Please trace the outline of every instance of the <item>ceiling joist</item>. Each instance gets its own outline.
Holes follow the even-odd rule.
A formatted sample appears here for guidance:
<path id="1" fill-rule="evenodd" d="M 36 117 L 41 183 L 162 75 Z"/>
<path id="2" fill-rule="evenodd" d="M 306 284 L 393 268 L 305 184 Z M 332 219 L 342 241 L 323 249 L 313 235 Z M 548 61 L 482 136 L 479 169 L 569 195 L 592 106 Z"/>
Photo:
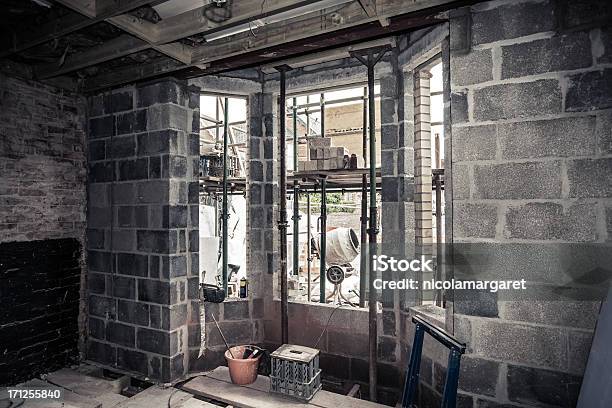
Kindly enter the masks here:
<path id="1" fill-rule="evenodd" d="M 378 22 L 378 17 L 368 17 L 358 3 L 351 3 L 339 11 L 342 23 L 338 23 L 338 16 L 306 16 L 288 21 L 270 25 L 256 33 L 257 37 L 247 34 L 213 42 L 196 49 L 192 62 L 188 67 L 177 64 L 170 64 L 159 62 L 153 63 L 151 70 L 135 67 L 86 79 L 84 85 L 85 91 L 93 91 L 129 82 L 129 78 L 142 79 L 184 71 L 184 75 L 192 77 L 243 67 L 248 64 L 258 63 L 263 65 L 279 60 L 279 57 L 289 57 L 307 52 L 313 52 L 322 48 L 329 48 L 336 44 L 362 41 L 372 38 L 382 37 L 408 29 L 418 28 L 439 22 L 438 16 L 439 12 L 435 9 L 410 18 L 406 16 L 393 19 L 389 27 L 382 27 Z M 431 5 L 438 6 L 445 0 L 424 0 L 418 3 L 424 9 Z M 353 47 L 345 46 L 340 52 L 363 48 L 359 46 Z M 392 3 L 397 5 L 400 0 L 382 0 L 388 5 Z M 403 7 L 417 10 L 414 2 Z"/>
<path id="2" fill-rule="evenodd" d="M 118 1 L 115 7 L 111 8 L 107 5 L 102 13 L 91 15 L 91 4 L 94 0 L 58 0 L 59 3 L 67 7 L 73 11 L 55 20 L 45 24 L 35 30 L 27 29 L 10 37 L 6 36 L 0 43 L 0 57 L 4 57 L 11 54 L 20 52 L 36 46 L 70 34 L 88 27 L 114 16 L 123 14 L 131 10 L 142 6 L 151 3 L 151 0 Z M 111 0 L 109 1 L 114 4 L 115 2 Z"/>
<path id="3" fill-rule="evenodd" d="M 35 35 L 22 34 L 4 41 L 4 52 L 0 45 L 0 56 L 23 50 L 103 21 L 120 29 L 124 34 L 81 52 L 65 55 L 56 62 L 41 64 L 33 69 L 37 79 L 54 78 L 146 50 L 152 49 L 168 58 L 143 53 L 140 63 L 116 66 L 111 73 L 103 69 L 78 72 L 88 91 L 178 71 L 184 76 L 194 76 L 260 64 L 266 64 L 315 51 L 320 52 L 319 59 L 323 60 L 352 50 L 351 45 L 336 50 L 338 44 L 351 44 L 390 35 L 411 28 L 420 27 L 438 22 L 438 13 L 459 0 L 335 0 L 228 0 L 223 7 L 210 2 L 173 16 L 169 0 L 56 0 L 61 4 L 70 8 L 70 12 L 37 30 Z M 136 14 L 128 12 L 146 5 L 154 7 L 166 3 L 164 18 L 156 23 L 147 17 L 147 9 Z M 294 60 L 298 66 L 307 63 Z"/>
<path id="4" fill-rule="evenodd" d="M 46 79 L 57 76 L 62 75 L 117 58 L 149 48 L 147 43 L 130 35 L 124 34 L 99 46 L 80 53 L 67 56 L 61 65 L 57 63 L 50 63 L 34 67 L 34 74 L 39 79 Z"/>

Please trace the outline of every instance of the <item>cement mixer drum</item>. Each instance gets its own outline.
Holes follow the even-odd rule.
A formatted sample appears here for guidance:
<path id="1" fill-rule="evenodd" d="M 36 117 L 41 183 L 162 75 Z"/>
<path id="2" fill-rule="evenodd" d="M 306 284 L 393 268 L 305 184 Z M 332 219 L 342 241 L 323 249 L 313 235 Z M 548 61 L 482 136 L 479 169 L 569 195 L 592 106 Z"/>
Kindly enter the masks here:
<path id="1" fill-rule="evenodd" d="M 326 263 L 329 265 L 341 265 L 349 263 L 355 259 L 360 254 L 360 245 L 358 237 L 355 231 L 350 228 L 337 228 L 327 232 L 326 236 L 327 240 L 326 247 Z M 320 249 L 320 235 L 318 238 L 317 243 Z"/>

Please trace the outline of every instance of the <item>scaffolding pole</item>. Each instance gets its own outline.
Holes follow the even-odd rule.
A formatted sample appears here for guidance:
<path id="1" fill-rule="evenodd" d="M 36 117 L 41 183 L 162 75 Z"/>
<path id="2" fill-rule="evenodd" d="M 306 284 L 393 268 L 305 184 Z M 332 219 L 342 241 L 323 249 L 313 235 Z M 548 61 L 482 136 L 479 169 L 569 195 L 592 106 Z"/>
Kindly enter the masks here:
<path id="1" fill-rule="evenodd" d="M 280 204 L 280 218 L 278 224 L 280 239 L 280 263 L 281 297 L 281 326 L 282 344 L 288 344 L 288 292 L 287 269 L 287 229 L 288 225 L 287 218 L 287 186 L 286 163 L 286 118 L 284 114 L 286 111 L 286 71 L 292 69 L 286 65 L 275 67 L 280 73 L 280 81 L 279 112 L 282 112 L 280 123 Z"/>
<path id="2" fill-rule="evenodd" d="M 366 299 L 368 267 L 367 256 L 367 225 L 368 221 L 367 212 L 367 175 L 363 173 L 362 178 L 361 201 L 361 215 L 360 219 L 361 223 L 360 236 L 360 250 L 361 254 L 360 261 L 360 267 L 359 306 L 364 308 Z M 364 87 L 363 106 L 363 116 L 362 149 L 362 153 L 364 161 L 364 164 L 367 168 L 367 146 L 368 124 L 367 91 L 367 87 Z"/>
<path id="3" fill-rule="evenodd" d="M 306 194 L 307 204 L 307 301 L 310 302 L 311 298 L 311 264 L 312 260 L 311 253 L 311 211 L 310 194 Z"/>
<path id="4" fill-rule="evenodd" d="M 434 178 L 436 203 L 435 207 L 436 215 L 436 275 L 435 277 L 436 281 L 442 281 L 442 258 L 443 246 L 442 223 L 442 178 L 444 171 L 436 168 L 433 173 Z M 443 292 L 440 288 L 435 295 L 435 304 L 441 308 L 443 305 Z"/>
<path id="5" fill-rule="evenodd" d="M 326 303 L 325 289 L 326 283 L 326 240 L 327 218 L 326 191 L 326 185 L 327 181 L 325 175 L 321 180 L 321 207 L 320 216 L 321 220 L 320 259 L 320 303 Z M 324 93 L 321 93 L 320 98 L 321 113 L 320 126 L 321 137 L 325 138 L 325 100 Z"/>
<path id="6" fill-rule="evenodd" d="M 223 220 L 222 227 L 222 276 L 223 288 L 226 294 L 228 290 L 228 220 L 229 216 L 228 209 L 228 160 L 228 137 L 229 131 L 228 108 L 228 100 L 227 96 L 224 100 L 225 107 L 224 110 L 224 120 L 223 149 L 223 178 L 222 215 Z"/>
<path id="7" fill-rule="evenodd" d="M 369 237 L 369 255 L 376 253 L 376 243 L 378 231 L 377 220 L 376 191 L 376 148 L 375 125 L 375 97 L 374 68 L 376 64 L 384 55 L 389 47 L 357 51 L 350 54 L 367 67 L 368 88 L 369 150 L 370 162 L 369 160 L 370 178 L 370 206 L 369 227 L 368 231 Z M 377 401 L 377 294 L 374 286 L 374 282 L 376 278 L 373 268 L 370 268 L 368 302 L 369 316 L 369 393 L 371 401 Z"/>
<path id="8" fill-rule="evenodd" d="M 326 192 L 326 185 L 327 181 L 325 175 L 321 180 L 321 211 L 320 218 L 321 222 L 320 239 L 320 303 L 326 303 L 325 289 L 326 271 L 326 239 L 327 217 Z"/>
<path id="9" fill-rule="evenodd" d="M 298 180 L 294 180 L 293 197 L 293 218 L 292 216 L 293 224 L 293 276 L 299 276 L 299 218 L 300 220 L 299 211 L 299 205 L 298 201 L 299 195 L 299 184 Z M 294 97 L 292 106 L 293 114 L 293 171 L 298 172 L 298 155 L 297 118 L 297 98 Z"/>

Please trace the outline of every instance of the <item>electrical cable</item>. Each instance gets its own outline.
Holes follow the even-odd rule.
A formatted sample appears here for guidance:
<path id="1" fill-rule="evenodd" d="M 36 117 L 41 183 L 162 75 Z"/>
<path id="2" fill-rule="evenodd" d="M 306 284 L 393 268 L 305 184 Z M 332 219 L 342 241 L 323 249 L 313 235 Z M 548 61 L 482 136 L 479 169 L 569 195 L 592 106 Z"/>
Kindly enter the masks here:
<path id="1" fill-rule="evenodd" d="M 171 405 L 171 399 L 176 392 L 181 391 L 177 388 L 172 391 L 168 398 L 167 404 L 167 408 L 172 408 Z"/>
<path id="2" fill-rule="evenodd" d="M 339 305 L 335 307 L 333 311 L 332 311 L 324 328 L 317 340 L 313 348 L 315 348 L 316 349 L 320 341 L 327 330 L 331 321 L 332 318 L 336 311 L 342 307 L 344 306 L 341 304 L 339 304 Z"/>

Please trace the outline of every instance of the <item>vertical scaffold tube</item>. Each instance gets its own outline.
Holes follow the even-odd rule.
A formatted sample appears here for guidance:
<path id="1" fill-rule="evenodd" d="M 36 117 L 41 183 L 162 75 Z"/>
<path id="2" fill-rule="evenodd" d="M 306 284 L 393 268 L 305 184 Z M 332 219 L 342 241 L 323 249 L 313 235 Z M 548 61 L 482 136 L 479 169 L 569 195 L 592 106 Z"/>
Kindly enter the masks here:
<path id="1" fill-rule="evenodd" d="M 224 118 L 223 123 L 224 127 L 223 140 L 223 174 L 222 187 L 223 191 L 222 202 L 222 216 L 223 220 L 222 227 L 222 276 L 223 288 L 226 294 L 228 289 L 228 221 L 229 217 L 228 210 L 228 142 L 229 126 L 228 99 L 227 96 L 224 100 Z"/>

